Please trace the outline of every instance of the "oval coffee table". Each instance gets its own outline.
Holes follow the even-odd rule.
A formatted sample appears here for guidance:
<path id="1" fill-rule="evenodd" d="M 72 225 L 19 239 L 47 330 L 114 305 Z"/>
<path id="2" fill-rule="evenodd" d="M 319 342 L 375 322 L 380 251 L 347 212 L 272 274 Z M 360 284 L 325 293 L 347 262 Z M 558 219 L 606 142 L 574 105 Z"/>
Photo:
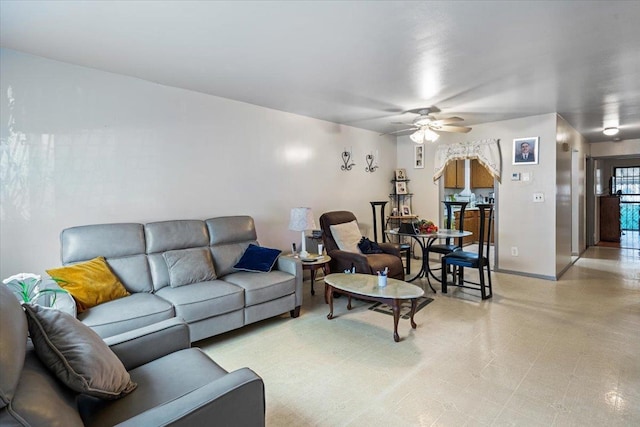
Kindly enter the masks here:
<path id="1" fill-rule="evenodd" d="M 335 273 L 327 275 L 324 279 L 326 286 L 326 297 L 330 307 L 330 312 L 326 318 L 333 319 L 333 296 L 334 292 L 348 295 L 349 299 L 347 309 L 351 311 L 351 297 L 388 304 L 393 309 L 394 327 L 394 338 L 395 342 L 399 342 L 399 336 L 397 330 L 400 314 L 400 308 L 403 300 L 411 300 L 410 322 L 413 329 L 417 328 L 414 318 L 418 298 L 424 295 L 424 290 L 417 286 L 400 280 L 388 278 L 386 287 L 378 287 L 378 276 L 372 275 L 358 274 Z"/>

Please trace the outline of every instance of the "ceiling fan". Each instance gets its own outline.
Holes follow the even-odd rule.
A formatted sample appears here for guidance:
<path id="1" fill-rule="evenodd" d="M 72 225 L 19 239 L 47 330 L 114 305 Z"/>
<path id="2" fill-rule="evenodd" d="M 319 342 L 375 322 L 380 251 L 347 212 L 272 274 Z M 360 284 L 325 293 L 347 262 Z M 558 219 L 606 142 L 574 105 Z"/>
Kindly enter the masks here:
<path id="1" fill-rule="evenodd" d="M 410 131 L 415 131 L 409 136 L 415 143 L 434 142 L 439 138 L 438 132 L 468 133 L 472 128 L 464 126 L 450 125 L 464 120 L 459 117 L 451 117 L 438 119 L 430 114 L 441 111 L 435 107 L 423 107 L 405 111 L 405 113 L 419 114 L 411 123 L 396 122 L 395 124 L 403 124 L 411 127 L 384 134 L 382 135 L 397 134 Z"/>

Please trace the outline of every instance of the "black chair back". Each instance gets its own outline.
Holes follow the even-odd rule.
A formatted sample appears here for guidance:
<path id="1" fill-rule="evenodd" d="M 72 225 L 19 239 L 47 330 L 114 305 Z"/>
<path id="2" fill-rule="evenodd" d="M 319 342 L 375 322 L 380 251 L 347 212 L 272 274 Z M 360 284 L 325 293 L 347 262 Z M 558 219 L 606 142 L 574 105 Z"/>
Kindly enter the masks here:
<path id="1" fill-rule="evenodd" d="M 443 201 L 447 211 L 447 217 L 445 223 L 445 228 L 450 230 L 451 226 L 453 217 L 453 207 L 460 207 L 458 225 L 457 223 L 457 228 L 459 231 L 463 231 L 463 224 L 465 209 L 469 202 Z M 457 245 L 461 248 L 463 243 L 463 238 L 459 237 Z M 451 245 L 452 238 L 446 238 L 446 245 Z"/>
<path id="2" fill-rule="evenodd" d="M 476 206 L 479 210 L 480 218 L 478 242 L 478 256 L 486 258 L 488 264 L 490 250 L 491 234 L 493 219 L 493 204 L 477 204 Z"/>

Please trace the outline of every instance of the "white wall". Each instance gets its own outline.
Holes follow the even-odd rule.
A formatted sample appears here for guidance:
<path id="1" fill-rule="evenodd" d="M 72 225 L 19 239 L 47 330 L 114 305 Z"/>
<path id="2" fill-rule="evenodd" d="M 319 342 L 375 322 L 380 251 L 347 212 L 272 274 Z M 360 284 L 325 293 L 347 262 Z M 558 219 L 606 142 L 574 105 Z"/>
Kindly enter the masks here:
<path id="1" fill-rule="evenodd" d="M 316 217 L 328 210 L 352 210 L 367 229 L 373 221 L 369 201 L 387 200 L 396 159 L 395 137 L 381 137 L 376 133 L 193 92 L 1 49 L 1 125 L 0 176 L 1 180 L 0 241 L 0 279 L 19 272 L 44 273 L 44 269 L 59 266 L 59 234 L 63 228 L 78 225 L 115 222 L 146 222 L 174 219 L 201 219 L 224 215 L 248 214 L 255 218 L 261 244 L 286 250 L 292 242 L 300 242 L 300 234 L 287 230 L 290 208 L 297 206 L 312 206 Z M 352 171 L 341 172 L 341 151 L 353 147 L 355 165 Z M 365 154 L 379 152 L 379 169 L 374 173 L 365 172 Z"/>
<path id="2" fill-rule="evenodd" d="M 561 117 L 557 115 L 556 157 L 556 187 L 557 191 L 556 200 L 556 275 L 560 275 L 563 271 L 571 265 L 573 252 L 582 253 L 586 248 L 586 219 L 585 215 L 586 199 L 585 189 L 586 185 L 586 159 L 589 153 L 590 146 L 583 137 Z"/>
<path id="3" fill-rule="evenodd" d="M 556 113 L 477 125 L 467 134 L 445 134 L 434 144 L 425 144 L 425 169 L 413 169 L 413 148 L 415 144 L 407 137 L 398 138 L 398 167 L 406 167 L 412 190 L 415 194 L 412 209 L 422 218 L 439 219 L 441 205 L 438 185 L 433 184 L 433 155 L 438 144 L 443 144 L 494 138 L 500 140 L 503 165 L 501 183 L 498 187 L 496 219 L 498 247 L 497 266 L 500 270 L 515 272 L 549 278 L 556 278 L 556 177 Z M 512 165 L 513 138 L 540 136 L 539 165 Z M 512 172 L 530 172 L 530 181 L 511 181 Z M 545 196 L 545 203 L 533 203 L 533 192 L 542 192 Z M 511 247 L 518 247 L 519 257 L 511 256 Z"/>
<path id="4" fill-rule="evenodd" d="M 591 157 L 595 158 L 616 157 L 620 157 L 627 156 L 636 157 L 640 155 L 640 139 L 633 139 L 635 140 L 630 140 L 608 143 L 591 143 Z"/>

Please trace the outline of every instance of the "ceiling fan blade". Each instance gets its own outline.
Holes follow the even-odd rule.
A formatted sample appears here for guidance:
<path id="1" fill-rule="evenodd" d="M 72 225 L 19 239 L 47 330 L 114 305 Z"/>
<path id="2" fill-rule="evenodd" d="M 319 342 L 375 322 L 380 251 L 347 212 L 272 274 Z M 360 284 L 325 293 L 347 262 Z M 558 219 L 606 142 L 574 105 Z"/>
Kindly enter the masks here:
<path id="1" fill-rule="evenodd" d="M 449 132 L 462 133 L 467 133 L 473 129 L 469 127 L 459 126 L 443 125 L 445 126 L 434 126 L 433 125 L 432 130 L 437 131 Z"/>
<path id="2" fill-rule="evenodd" d="M 436 118 L 436 122 L 443 125 L 456 122 L 462 121 L 465 120 L 459 117 L 447 117 L 449 118 L 437 119 Z"/>
<path id="3" fill-rule="evenodd" d="M 395 135 L 404 132 L 412 132 L 418 129 L 417 127 L 411 127 L 413 128 L 408 128 L 394 131 L 380 134 L 380 136 L 387 135 Z"/>

